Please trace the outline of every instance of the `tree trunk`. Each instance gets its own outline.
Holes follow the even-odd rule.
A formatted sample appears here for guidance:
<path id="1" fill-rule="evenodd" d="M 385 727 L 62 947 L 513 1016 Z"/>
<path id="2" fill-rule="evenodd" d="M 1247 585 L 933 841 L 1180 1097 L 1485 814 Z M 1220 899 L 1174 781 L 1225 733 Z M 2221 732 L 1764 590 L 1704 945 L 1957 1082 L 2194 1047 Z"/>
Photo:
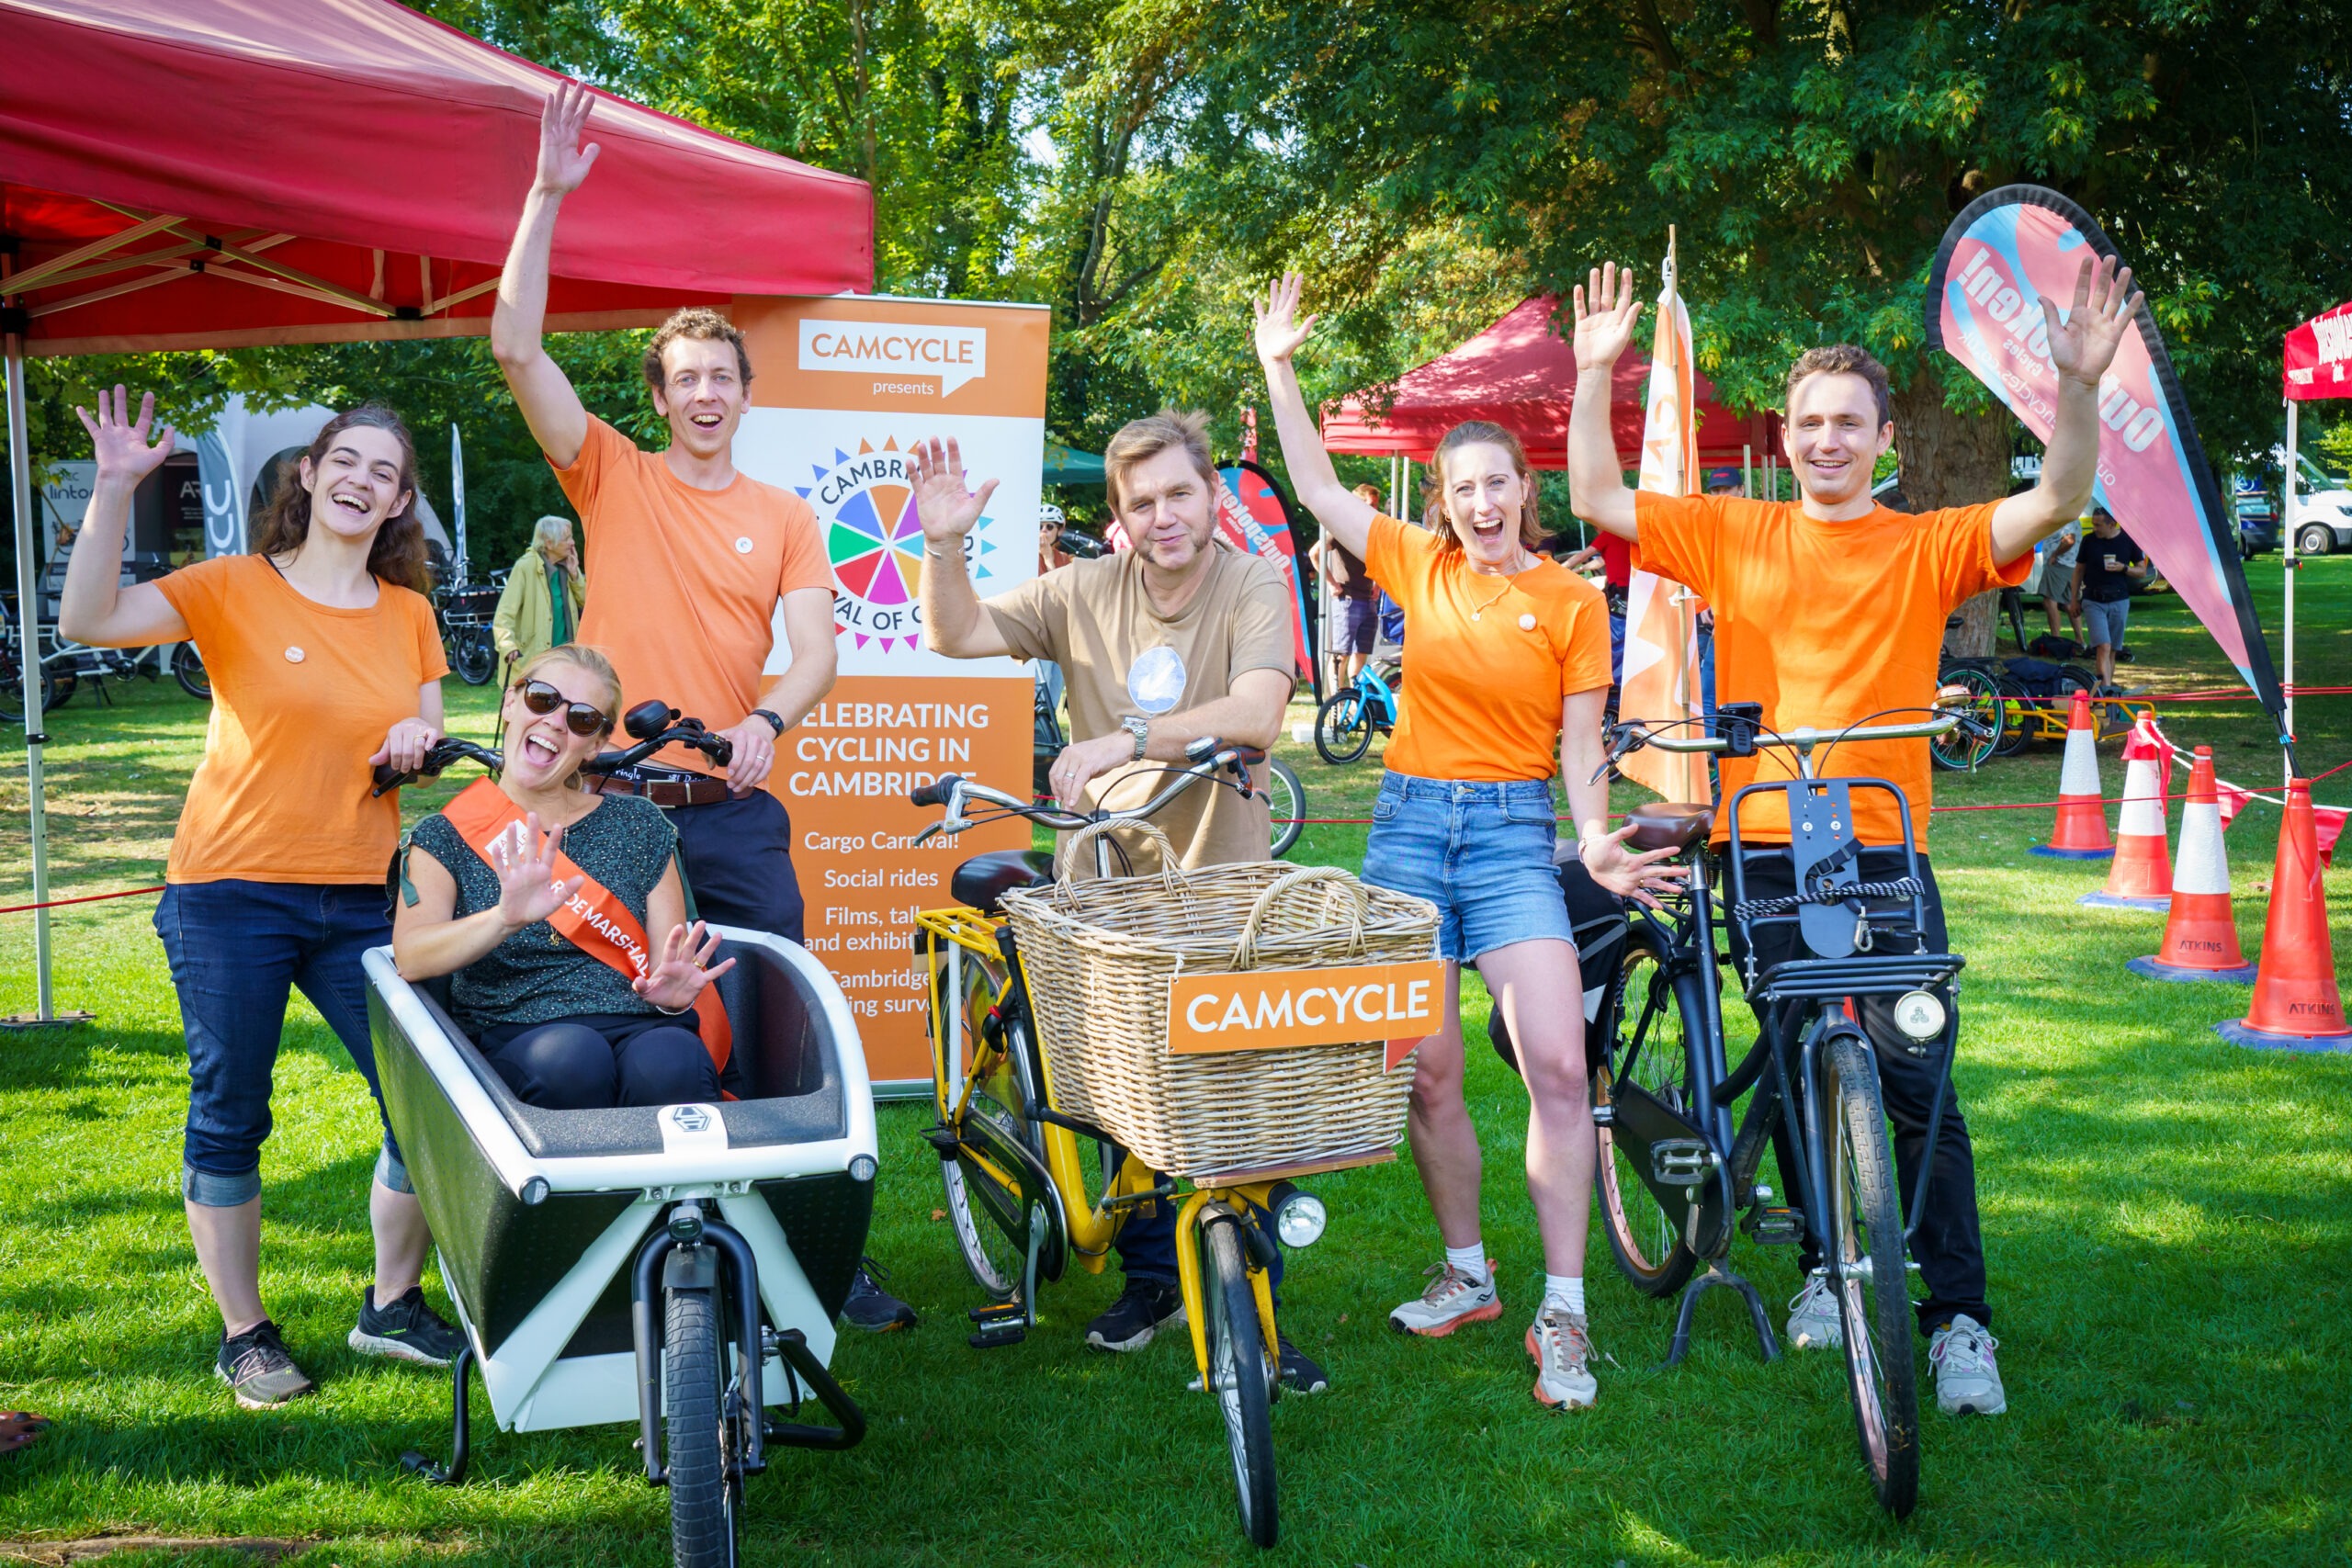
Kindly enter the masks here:
<path id="1" fill-rule="evenodd" d="M 2010 490 L 2013 428 L 2010 414 L 1997 407 L 1980 415 L 1956 412 L 1946 406 L 1939 378 L 1925 368 L 1893 397 L 1901 489 L 1909 510 L 1919 513 L 2000 499 Z M 1945 648 L 1954 655 L 1984 659 L 1993 652 L 1998 595 L 1988 592 L 1971 600 L 1960 611 L 1960 626 L 1947 633 Z"/>

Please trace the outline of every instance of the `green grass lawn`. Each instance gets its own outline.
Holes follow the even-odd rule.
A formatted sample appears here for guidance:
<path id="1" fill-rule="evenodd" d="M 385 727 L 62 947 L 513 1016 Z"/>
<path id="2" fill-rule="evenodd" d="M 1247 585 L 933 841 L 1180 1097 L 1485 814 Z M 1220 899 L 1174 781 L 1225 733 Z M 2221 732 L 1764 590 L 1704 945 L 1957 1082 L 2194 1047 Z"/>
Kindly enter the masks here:
<path id="1" fill-rule="evenodd" d="M 1538 1292 L 1539 1256 L 1518 1167 L 1525 1106 L 1515 1079 L 1474 1045 L 1471 1093 L 1488 1154 L 1487 1247 L 1501 1260 L 1505 1319 L 1439 1342 L 1404 1341 L 1384 1326 L 1437 1247 L 1410 1160 L 1318 1180 L 1331 1229 L 1290 1271 L 1284 1327 L 1334 1373 L 1329 1393 L 1278 1406 L 1283 1541 L 1268 1561 L 1324 1564 L 2344 1564 L 2352 1547 L 2352 1057 L 2244 1052 L 2209 1030 L 2245 1009 L 2245 988 L 2142 982 L 2122 964 L 2155 949 L 2161 918 L 2079 908 L 2103 867 L 2030 859 L 2049 812 L 1945 814 L 1933 831 L 1956 946 L 1970 957 L 1960 1084 L 1973 1130 L 2010 1414 L 1996 1420 L 1925 1417 L 1923 1495 L 1907 1524 L 1884 1519 L 1860 1477 L 1838 1362 L 1814 1356 L 1761 1366 L 1734 1302 L 1711 1295 L 1689 1363 L 1658 1371 L 1671 1315 L 1617 1280 L 1596 1237 L 1590 1296 L 1603 1393 L 1595 1411 L 1562 1418 L 1534 1405 L 1520 1337 Z M 59 911 L 58 998 L 96 1025 L 0 1037 L 0 1407 L 36 1407 L 59 1422 L 35 1449 L 0 1462 L 0 1561 L 54 1561 L 63 1542 L 104 1536 L 290 1540 L 301 1564 L 665 1562 L 665 1499 L 634 1475 L 626 1427 L 515 1437 L 480 1427 L 473 1482 L 447 1492 L 404 1479 L 394 1456 L 446 1442 L 450 1397 L 442 1376 L 360 1360 L 343 1347 L 371 1258 L 363 1201 L 375 1117 L 332 1035 L 298 1000 L 282 1060 L 266 1171 L 266 1294 L 322 1394 L 273 1415 L 238 1412 L 208 1371 L 220 1325 L 188 1247 L 176 1190 L 186 1059 L 149 898 Z M 962 1313 L 980 1301 L 956 1257 L 917 1107 L 882 1112 L 883 1175 L 872 1249 L 925 1320 L 912 1334 L 843 1341 L 835 1367 L 873 1420 L 865 1446 L 845 1455 L 786 1454 L 750 1491 L 751 1563 L 1244 1563 L 1217 1416 L 1182 1388 L 1192 1371 L 1181 1337 L 1124 1359 L 1085 1353 L 1078 1327 L 1113 1297 L 1116 1277 L 1073 1276 L 1046 1296 L 1041 1331 L 1007 1350 L 967 1349 Z M 50 720 L 51 874 L 60 893 L 154 882 L 206 712 L 168 685 L 97 706 L 87 690 Z M 2175 600 L 2141 601 L 2131 680 L 2178 691 L 2229 678 Z M 2339 684 L 2352 672 L 2352 561 L 2320 560 L 2301 581 L 2303 678 Z M 2251 703 L 2187 707 L 2166 722 L 2177 740 L 2213 744 L 2225 778 L 2273 787 L 2277 755 Z M 1945 805 L 2051 799 L 2059 761 L 2054 746 L 1938 784 Z M 2258 806 L 2229 835 L 2242 939 L 2257 948 L 2278 816 Z M 1338 771 L 1291 747 L 1318 817 L 1366 816 L 1378 759 Z M 0 901 L 27 885 L 21 762 L 0 776 Z M 2352 758 L 2352 704 L 2314 698 L 2302 714 L 2307 770 Z M 0 916 L 0 1011 L 31 1005 L 31 919 Z M 1311 828 L 1294 859 L 1356 864 L 1362 828 Z M 1791 1259 L 1735 1249 L 1775 1304 L 1796 1288 Z M 251 1562 L 244 1551 L 167 1547 L 115 1555 L 110 1563 Z M 481 733 L 488 702 L 452 682 L 460 728 Z M 2267 617 L 2278 603 L 2276 557 L 2257 569 Z M 2352 908 L 2352 870 L 2336 872 L 2329 897 Z M 2121 784 L 2114 744 L 2101 757 L 2110 794 Z M 2352 779 L 2337 778 L 2319 798 L 2352 802 Z"/>

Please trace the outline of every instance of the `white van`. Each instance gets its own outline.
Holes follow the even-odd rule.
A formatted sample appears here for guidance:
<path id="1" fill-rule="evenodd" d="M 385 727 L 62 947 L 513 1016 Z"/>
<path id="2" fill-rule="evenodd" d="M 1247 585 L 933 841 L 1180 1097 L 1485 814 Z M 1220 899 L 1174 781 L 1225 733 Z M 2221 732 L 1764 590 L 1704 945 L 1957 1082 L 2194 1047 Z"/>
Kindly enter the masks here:
<path id="1" fill-rule="evenodd" d="M 2290 529 L 2296 553 L 2306 557 L 2352 550 L 2352 482 L 2324 471 L 2307 457 L 2298 453 L 2296 488 Z"/>

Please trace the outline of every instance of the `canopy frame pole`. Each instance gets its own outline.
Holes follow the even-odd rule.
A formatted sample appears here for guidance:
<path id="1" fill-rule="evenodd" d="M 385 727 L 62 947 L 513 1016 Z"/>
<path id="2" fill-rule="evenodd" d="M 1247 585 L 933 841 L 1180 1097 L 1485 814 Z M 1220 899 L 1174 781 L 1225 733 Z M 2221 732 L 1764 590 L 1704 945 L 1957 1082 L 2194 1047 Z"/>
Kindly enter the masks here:
<path id="1" fill-rule="evenodd" d="M 2299 475 L 2299 408 L 2296 400 L 2286 398 L 2286 460 L 2280 508 L 2286 525 L 2282 543 L 2283 598 L 2283 716 L 2289 746 L 2282 762 L 2286 784 L 2291 784 L 2294 773 L 2292 744 L 2294 739 L 2295 604 L 2298 526 L 2295 509 Z"/>
<path id="2" fill-rule="evenodd" d="M 12 329 L 5 336 L 6 396 L 9 472 L 17 560 L 18 615 L 18 652 L 24 716 L 37 994 L 37 1013 L 7 1021 L 18 1024 L 48 1024 L 59 1021 L 54 1006 L 43 791 L 43 746 L 38 589 L 30 482 L 23 334 Z M 0 293 L 0 300 L 17 298 L 12 293 Z M 9 258 L 0 258 L 0 268 L 6 268 Z"/>

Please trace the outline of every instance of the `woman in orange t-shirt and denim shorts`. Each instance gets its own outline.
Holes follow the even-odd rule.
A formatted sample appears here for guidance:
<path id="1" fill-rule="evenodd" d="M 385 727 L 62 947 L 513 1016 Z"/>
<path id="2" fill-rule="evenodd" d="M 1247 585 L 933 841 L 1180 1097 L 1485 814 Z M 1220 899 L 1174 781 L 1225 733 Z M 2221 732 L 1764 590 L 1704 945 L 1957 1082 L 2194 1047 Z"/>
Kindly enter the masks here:
<path id="1" fill-rule="evenodd" d="M 81 416 L 96 442 L 97 468 L 87 520 L 70 562 L 59 618 L 63 635 L 96 647 L 195 641 L 213 684 L 212 720 L 172 845 L 156 925 L 170 964 L 189 1052 L 191 1086 L 182 1188 L 195 1247 L 224 1320 L 215 1371 L 246 1408 L 269 1406 L 312 1391 L 263 1307 L 259 1289 L 260 1147 L 271 1129 L 271 1086 L 289 990 L 300 987 L 341 1041 L 379 1100 L 360 955 L 391 938 L 383 879 L 400 832 L 398 795 L 370 796 L 372 763 L 413 769 L 440 732 L 445 660 L 424 586 L 423 531 L 414 511 L 414 449 L 397 414 L 371 404 L 330 419 L 254 528 L 253 554 L 198 561 L 153 582 L 119 587 L 118 567 L 133 491 L 174 449 L 169 427 L 150 446 L 151 394 L 133 423 L 121 387 Z M 429 1234 L 387 1123 L 370 1193 L 376 1269 L 348 1342 L 357 1350 L 442 1366 L 463 1341 L 424 1302 L 419 1281 Z"/>
<path id="2" fill-rule="evenodd" d="M 1475 964 L 1516 1041 L 1531 1100 L 1525 1166 L 1545 1256 L 1545 1292 L 1525 1342 L 1536 1364 L 1535 1398 L 1552 1407 L 1588 1407 L 1596 1396 L 1581 1280 L 1596 1156 L 1583 1039 L 1582 979 L 1552 855 L 1556 830 L 1549 780 L 1562 771 L 1585 867 L 1611 893 L 1645 899 L 1668 885 L 1661 854 L 1634 855 L 1609 828 L 1600 723 L 1611 676 L 1606 605 L 1592 585 L 1538 555 L 1537 486 L 1516 437 L 1492 423 L 1459 424 L 1439 442 L 1431 464 L 1443 525 L 1431 534 L 1383 516 L 1339 482 L 1299 391 L 1291 359 L 1315 319 L 1298 320 L 1299 278 L 1289 276 L 1259 304 L 1257 339 L 1286 461 L 1299 495 L 1330 536 L 1363 557 L 1374 579 L 1404 610 L 1412 675 L 1374 812 L 1363 872 L 1366 881 L 1426 898 L 1440 909 L 1440 954 L 1448 964 L 1446 1026 L 1418 1047 L 1409 1116 L 1411 1143 L 1446 1248 L 1427 1292 L 1390 1314 L 1395 1329 L 1438 1337 L 1502 1313 L 1491 1266 L 1480 1241 L 1478 1142 L 1464 1100 L 1459 965 Z"/>

